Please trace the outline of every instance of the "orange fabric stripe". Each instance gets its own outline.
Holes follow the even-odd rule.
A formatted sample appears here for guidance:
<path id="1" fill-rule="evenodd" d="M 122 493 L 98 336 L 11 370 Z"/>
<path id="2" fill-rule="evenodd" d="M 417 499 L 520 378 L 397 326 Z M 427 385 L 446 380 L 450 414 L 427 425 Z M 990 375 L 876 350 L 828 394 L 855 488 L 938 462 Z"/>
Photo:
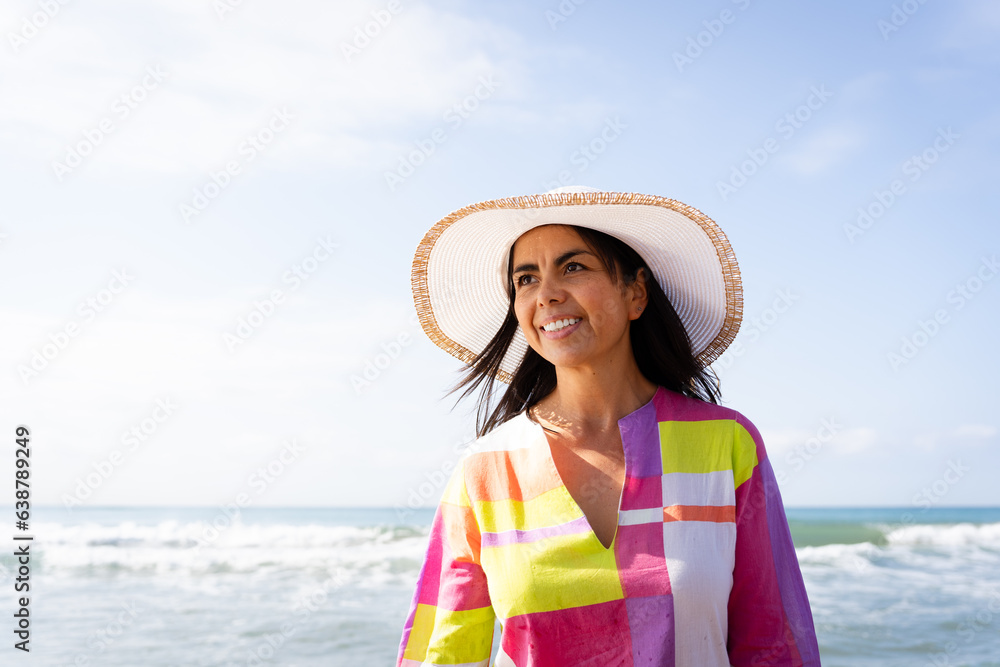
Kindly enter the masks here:
<path id="1" fill-rule="evenodd" d="M 735 506 L 708 506 L 675 505 L 664 508 L 664 522 L 681 521 L 698 521 L 722 523 L 730 522 L 735 523 Z"/>
<path id="2" fill-rule="evenodd" d="M 457 560 L 480 563 L 481 543 L 481 537 L 474 513 L 471 508 L 457 506 L 446 503 L 440 503 L 440 509 L 446 538 L 444 546 L 446 547 L 445 558 L 451 557 Z"/>
<path id="3" fill-rule="evenodd" d="M 499 501 L 506 500 L 527 501 L 562 485 L 547 459 L 547 453 L 539 447 L 534 447 L 503 451 L 492 451 L 476 453 L 466 460 L 467 476 L 467 489 L 471 501 Z"/>

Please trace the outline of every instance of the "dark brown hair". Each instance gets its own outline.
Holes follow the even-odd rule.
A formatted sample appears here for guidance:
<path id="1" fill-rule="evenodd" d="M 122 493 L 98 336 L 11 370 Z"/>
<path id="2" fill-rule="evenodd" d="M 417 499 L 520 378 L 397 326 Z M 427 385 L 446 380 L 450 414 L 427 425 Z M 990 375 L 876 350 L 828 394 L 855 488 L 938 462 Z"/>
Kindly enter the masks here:
<path id="1" fill-rule="evenodd" d="M 621 240 L 602 232 L 584 227 L 571 226 L 600 259 L 612 281 L 627 286 L 637 280 L 639 268 L 645 270 L 648 305 L 639 318 L 630 323 L 630 339 L 634 357 L 641 373 L 650 381 L 669 390 L 710 403 L 718 403 L 719 389 L 717 377 L 699 362 L 692 352 L 690 341 L 679 317 L 646 263 L 637 252 Z M 509 309 L 503 324 L 474 362 L 462 369 L 467 373 L 448 393 L 467 387 L 458 400 L 462 400 L 482 385 L 481 394 L 477 406 L 477 437 L 481 437 L 525 409 L 534 406 L 556 387 L 555 367 L 529 346 L 507 389 L 491 412 L 490 401 L 495 392 L 496 375 L 519 326 L 514 311 L 515 290 L 512 278 L 513 244 L 508 255 L 507 278 Z"/>

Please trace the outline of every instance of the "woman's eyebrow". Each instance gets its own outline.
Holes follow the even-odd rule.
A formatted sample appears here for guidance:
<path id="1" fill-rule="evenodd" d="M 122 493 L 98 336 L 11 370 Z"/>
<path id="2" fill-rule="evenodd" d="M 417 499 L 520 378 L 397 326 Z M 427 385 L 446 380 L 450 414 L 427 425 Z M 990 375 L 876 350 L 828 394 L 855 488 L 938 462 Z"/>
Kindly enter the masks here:
<path id="1" fill-rule="evenodd" d="M 593 255 L 590 251 L 583 249 L 576 249 L 565 252 L 556 259 L 556 265 L 560 266 L 576 255 L 584 254 Z M 513 269 L 514 274 L 526 271 L 536 271 L 540 269 L 537 264 L 530 263 L 526 263 L 520 265 Z"/>

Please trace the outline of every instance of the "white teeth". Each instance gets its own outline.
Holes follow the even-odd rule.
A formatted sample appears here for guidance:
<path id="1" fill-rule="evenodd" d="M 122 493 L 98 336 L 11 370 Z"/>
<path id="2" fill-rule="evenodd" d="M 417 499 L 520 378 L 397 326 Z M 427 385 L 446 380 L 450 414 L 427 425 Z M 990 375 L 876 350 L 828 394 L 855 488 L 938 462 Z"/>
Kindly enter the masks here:
<path id="1" fill-rule="evenodd" d="M 564 319 L 552 322 L 542 327 L 544 331 L 551 332 L 558 331 L 565 327 L 581 321 L 581 318 L 574 318 L 570 319 Z"/>

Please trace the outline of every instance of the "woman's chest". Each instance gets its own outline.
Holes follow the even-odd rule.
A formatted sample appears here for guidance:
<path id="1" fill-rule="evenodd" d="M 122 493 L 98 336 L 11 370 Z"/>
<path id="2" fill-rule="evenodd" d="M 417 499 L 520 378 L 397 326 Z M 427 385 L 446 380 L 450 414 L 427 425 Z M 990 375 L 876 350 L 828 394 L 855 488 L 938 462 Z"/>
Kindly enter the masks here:
<path id="1" fill-rule="evenodd" d="M 648 427 L 623 429 L 620 497 L 610 482 L 602 492 L 587 496 L 588 475 L 579 475 L 568 457 L 561 461 L 540 428 L 526 428 L 521 436 L 528 446 L 477 455 L 469 490 L 482 538 L 480 556 L 495 611 L 501 619 L 645 597 L 677 596 L 688 601 L 701 599 L 717 610 L 725 605 L 732 583 L 736 539 L 734 475 L 731 466 L 731 432 L 727 443 L 725 425 L 696 431 L 690 423 L 679 428 L 651 422 Z M 610 508 L 607 524 L 600 524 L 599 512 Z M 614 538 L 601 543 L 602 525 L 606 533 Z"/>
<path id="2" fill-rule="evenodd" d="M 709 504 L 732 494 L 731 475 L 728 490 L 717 488 L 725 476 L 662 475 L 655 478 L 624 477 L 620 510 L 615 511 L 613 539 L 607 549 L 599 540 L 588 519 L 564 484 L 520 501 L 492 504 L 483 520 L 481 559 L 494 609 L 501 619 L 533 614 L 541 614 L 635 598 L 669 596 L 717 609 L 725 606 L 732 584 L 736 536 L 736 523 L 726 520 L 729 513 Z"/>

